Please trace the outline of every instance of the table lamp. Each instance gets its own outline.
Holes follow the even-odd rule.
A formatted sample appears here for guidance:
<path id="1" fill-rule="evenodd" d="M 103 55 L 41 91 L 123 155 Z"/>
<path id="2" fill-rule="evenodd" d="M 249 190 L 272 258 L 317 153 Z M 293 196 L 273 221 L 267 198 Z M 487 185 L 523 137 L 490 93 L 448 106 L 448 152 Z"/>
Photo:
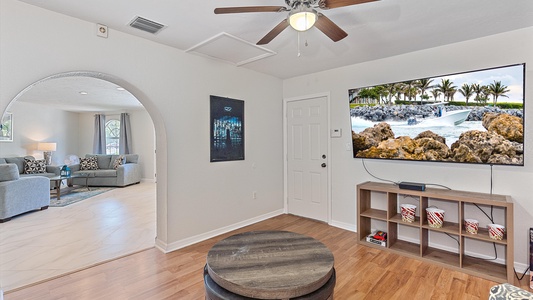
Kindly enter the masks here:
<path id="1" fill-rule="evenodd" d="M 43 151 L 43 153 L 46 165 L 51 165 L 52 159 L 52 151 L 56 151 L 56 143 L 49 143 L 39 142 L 37 146 L 37 150 L 39 150 Z"/>

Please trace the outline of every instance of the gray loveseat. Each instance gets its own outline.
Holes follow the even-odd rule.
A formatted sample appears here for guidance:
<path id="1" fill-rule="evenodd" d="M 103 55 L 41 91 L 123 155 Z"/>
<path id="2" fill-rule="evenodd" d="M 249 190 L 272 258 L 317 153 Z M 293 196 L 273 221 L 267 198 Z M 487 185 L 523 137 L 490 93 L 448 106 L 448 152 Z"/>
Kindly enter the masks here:
<path id="1" fill-rule="evenodd" d="M 85 185 L 87 180 L 87 185 L 90 186 L 107 186 L 122 187 L 141 182 L 141 171 L 140 166 L 138 163 L 139 155 L 133 154 L 122 155 L 123 159 L 122 164 L 115 167 L 114 164 L 119 155 L 91 154 L 87 154 L 84 158 L 96 157 L 97 165 L 96 169 L 92 170 L 82 169 L 81 164 L 70 165 L 71 173 L 73 175 L 83 175 L 83 177 L 74 177 L 69 180 L 69 185 Z M 88 179 L 84 178 L 86 176 L 90 177 Z"/>
<path id="2" fill-rule="evenodd" d="M 17 165 L 12 163 L 0 164 L 0 223 L 10 220 L 12 217 L 29 211 L 48 208 L 50 201 L 50 184 L 49 179 L 43 176 L 27 176 L 21 177 Z"/>

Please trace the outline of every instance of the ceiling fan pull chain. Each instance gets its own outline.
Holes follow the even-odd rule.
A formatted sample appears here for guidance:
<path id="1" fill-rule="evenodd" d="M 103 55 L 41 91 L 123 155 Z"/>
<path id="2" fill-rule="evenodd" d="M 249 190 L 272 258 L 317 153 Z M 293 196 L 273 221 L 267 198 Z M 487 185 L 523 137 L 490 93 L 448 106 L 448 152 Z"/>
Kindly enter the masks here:
<path id="1" fill-rule="evenodd" d="M 299 57 L 301 56 L 300 47 L 300 32 L 297 32 L 297 39 L 298 47 L 297 45 L 298 52 L 297 56 Z"/>

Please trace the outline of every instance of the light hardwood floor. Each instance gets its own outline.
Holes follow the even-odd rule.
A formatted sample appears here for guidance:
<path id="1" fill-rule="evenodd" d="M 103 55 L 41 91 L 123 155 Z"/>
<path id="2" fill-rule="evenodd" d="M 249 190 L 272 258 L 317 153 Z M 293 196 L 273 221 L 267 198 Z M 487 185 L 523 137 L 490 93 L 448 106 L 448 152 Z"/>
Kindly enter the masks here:
<path id="1" fill-rule="evenodd" d="M 5 292 L 60 275 L 92 266 L 103 261 L 106 261 L 154 247 L 156 233 L 155 200 L 155 183 L 141 183 L 123 188 L 117 188 L 80 202 L 63 207 L 51 207 L 46 210 L 27 213 L 0 225 L 0 284 Z"/>
<path id="2" fill-rule="evenodd" d="M 204 299 L 204 290 L 202 273 L 207 253 L 216 242 L 235 233 L 253 230 L 286 230 L 308 235 L 322 241 L 334 253 L 337 278 L 334 297 L 339 300 L 352 299 L 488 299 L 489 288 L 497 283 L 438 266 L 357 244 L 355 233 L 333 227 L 323 223 L 290 215 L 281 215 L 173 252 L 165 254 L 154 248 L 115 260 L 4 295 L 6 300 L 27 299 L 158 299 Z M 521 286 L 526 289 L 527 280 Z"/>

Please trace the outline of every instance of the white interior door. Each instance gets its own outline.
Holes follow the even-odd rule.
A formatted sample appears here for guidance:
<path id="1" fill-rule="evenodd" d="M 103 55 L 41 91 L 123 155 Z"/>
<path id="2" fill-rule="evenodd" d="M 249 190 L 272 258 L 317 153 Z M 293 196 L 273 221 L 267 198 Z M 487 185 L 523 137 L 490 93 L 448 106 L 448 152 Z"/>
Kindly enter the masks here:
<path id="1" fill-rule="evenodd" d="M 287 183 L 288 213 L 327 222 L 329 214 L 328 189 L 328 113 L 327 98 L 325 96 L 287 102 Z"/>

